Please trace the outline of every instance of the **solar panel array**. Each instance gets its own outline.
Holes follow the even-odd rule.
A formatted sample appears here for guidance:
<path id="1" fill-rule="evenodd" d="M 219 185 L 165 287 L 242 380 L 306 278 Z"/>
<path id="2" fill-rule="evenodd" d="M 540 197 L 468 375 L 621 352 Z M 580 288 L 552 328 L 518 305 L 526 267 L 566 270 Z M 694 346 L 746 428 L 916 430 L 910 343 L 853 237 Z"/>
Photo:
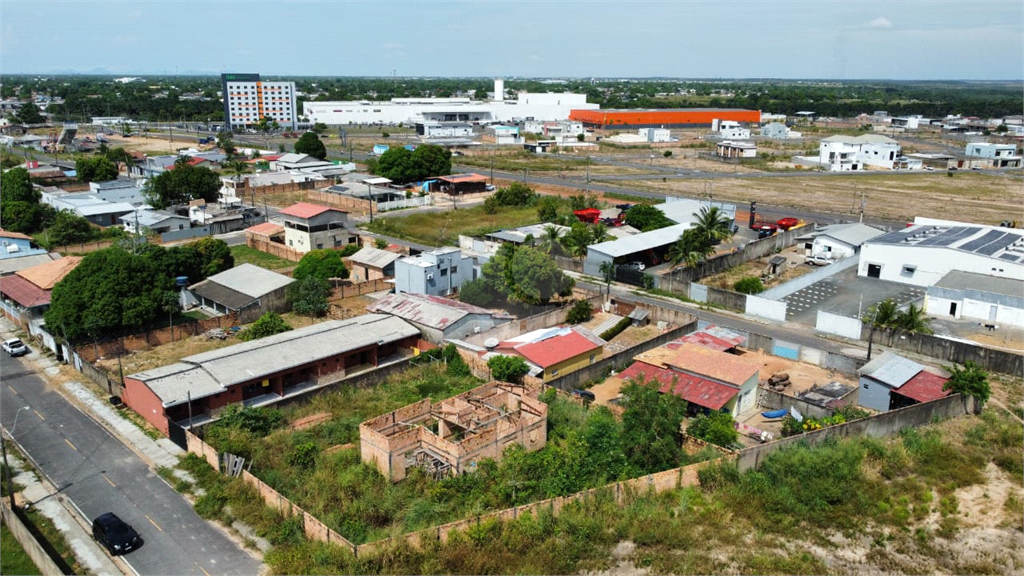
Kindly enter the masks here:
<path id="1" fill-rule="evenodd" d="M 983 227 L 961 227 L 939 228 L 926 226 L 900 230 L 872 239 L 869 243 L 923 246 L 947 247 L 971 237 L 982 231 Z M 1011 252 L 1000 254 L 998 258 L 1013 262 L 1024 262 L 1024 247 L 1017 250 L 1010 248 L 1015 242 L 1024 239 L 1024 236 L 1016 231 L 990 230 L 988 232 L 955 248 L 958 250 L 993 257 L 1001 251 L 1009 248 Z"/>
<path id="2" fill-rule="evenodd" d="M 1006 233 L 995 230 L 991 230 L 985 234 L 958 247 L 959 250 L 970 252 L 975 252 L 980 248 L 1002 237 Z"/>

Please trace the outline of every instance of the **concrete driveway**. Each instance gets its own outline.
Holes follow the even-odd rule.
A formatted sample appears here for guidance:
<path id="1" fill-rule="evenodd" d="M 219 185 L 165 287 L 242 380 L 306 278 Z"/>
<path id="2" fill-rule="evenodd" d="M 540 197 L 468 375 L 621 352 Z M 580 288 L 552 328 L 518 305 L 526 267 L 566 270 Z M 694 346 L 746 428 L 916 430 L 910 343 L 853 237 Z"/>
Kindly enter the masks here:
<path id="1" fill-rule="evenodd" d="M 787 303 L 787 320 L 812 326 L 816 324 L 818 310 L 853 318 L 861 316 L 872 306 L 891 297 L 899 306 L 922 301 L 926 291 L 919 287 L 857 276 L 857 268 L 853 267 L 827 278 L 791 294 L 782 299 Z"/>

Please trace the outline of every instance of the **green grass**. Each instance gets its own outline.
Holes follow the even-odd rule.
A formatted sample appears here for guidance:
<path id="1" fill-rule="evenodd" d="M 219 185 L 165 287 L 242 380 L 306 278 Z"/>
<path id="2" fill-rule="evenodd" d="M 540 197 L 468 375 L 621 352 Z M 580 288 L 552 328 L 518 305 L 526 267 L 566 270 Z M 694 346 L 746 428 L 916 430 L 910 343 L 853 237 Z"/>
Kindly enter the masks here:
<path id="1" fill-rule="evenodd" d="M 41 573 L 29 557 L 27 553 L 9 530 L 5 524 L 0 529 L 0 549 L 4 550 L 0 561 L 0 573 L 7 574 L 32 575 L 40 575 Z"/>
<path id="2" fill-rule="evenodd" d="M 370 231 L 386 235 L 413 241 L 430 246 L 457 245 L 459 234 L 476 236 L 507 228 L 517 227 L 540 222 L 536 207 L 531 206 L 513 207 L 502 207 L 494 214 L 487 214 L 482 205 L 452 211 L 416 213 L 405 217 L 378 218 L 364 227 Z"/>
<path id="3" fill-rule="evenodd" d="M 634 204 L 644 204 L 651 205 L 664 203 L 659 199 L 633 195 L 624 193 L 604 192 L 602 195 L 607 199 L 612 199 L 625 201 Z"/>
<path id="4" fill-rule="evenodd" d="M 522 171 L 527 169 L 537 172 L 544 172 L 570 170 L 584 170 L 587 164 L 587 160 L 578 158 L 543 155 L 538 155 L 523 151 L 510 156 L 466 156 L 453 160 L 454 164 L 490 169 L 493 161 L 494 169 L 504 171 Z"/>
<path id="5" fill-rule="evenodd" d="M 230 248 L 236 266 L 247 263 L 270 270 L 275 270 L 294 266 L 296 263 L 255 249 L 244 245 L 238 245 Z"/>

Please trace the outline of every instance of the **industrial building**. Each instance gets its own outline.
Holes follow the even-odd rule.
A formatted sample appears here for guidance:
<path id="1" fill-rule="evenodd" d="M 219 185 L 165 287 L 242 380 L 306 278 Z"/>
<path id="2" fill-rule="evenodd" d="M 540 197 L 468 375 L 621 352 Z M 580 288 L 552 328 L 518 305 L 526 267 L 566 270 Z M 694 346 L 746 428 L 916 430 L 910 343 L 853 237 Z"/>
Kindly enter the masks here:
<path id="1" fill-rule="evenodd" d="M 528 452 L 539 450 L 546 444 L 547 424 L 547 405 L 537 399 L 540 389 L 499 382 L 491 382 L 435 404 L 428 398 L 366 421 L 359 425 L 361 461 L 373 466 L 393 483 L 405 479 L 410 468 L 420 468 L 431 477 L 437 480 L 475 471 L 483 459 L 500 460 L 507 446 L 520 445 Z"/>
<path id="2" fill-rule="evenodd" d="M 469 98 L 394 98 L 388 101 L 312 101 L 303 103 L 303 115 L 313 123 L 320 122 L 330 125 L 371 124 L 393 125 L 438 122 L 487 123 L 498 122 L 512 122 L 529 120 L 558 121 L 568 119 L 571 110 L 596 110 L 600 105 L 587 103 L 585 94 L 559 93 L 518 93 L 515 99 L 505 100 L 504 80 L 496 79 L 493 99 L 486 101 L 476 101 Z"/>
<path id="3" fill-rule="evenodd" d="M 588 246 L 587 257 L 584 263 L 584 273 L 598 278 L 602 277 L 600 270 L 601 265 L 606 262 L 621 264 L 632 261 L 641 261 L 648 265 L 663 261 L 666 253 L 673 244 L 678 241 L 684 231 L 691 227 L 692 223 L 683 223 L 614 240 L 599 243 Z"/>
<path id="4" fill-rule="evenodd" d="M 998 278 L 1015 279 L 1024 278 L 1024 234 L 1023 230 L 917 217 L 914 225 L 869 240 L 862 246 L 858 272 L 860 276 L 925 287 L 936 285 L 941 279 L 954 270 Z"/>
<path id="5" fill-rule="evenodd" d="M 994 327 L 1000 325 L 1007 326 L 1024 327 L 1024 278 L 998 278 L 988 275 L 958 271 L 951 271 L 935 284 L 927 289 L 924 307 L 927 314 L 934 317 L 959 318 L 977 321 Z"/>
<path id="6" fill-rule="evenodd" d="M 186 357 L 176 363 L 125 376 L 123 401 L 163 433 L 168 435 L 171 423 L 187 426 L 211 420 L 219 409 L 231 404 L 259 405 L 273 402 L 287 396 L 340 381 L 354 372 L 360 372 L 403 357 L 418 343 L 419 330 L 400 319 L 385 315 L 369 314 L 345 320 L 333 320 Z"/>
<path id="7" fill-rule="evenodd" d="M 261 81 L 259 74 L 246 74 L 230 73 L 221 75 L 224 107 L 224 115 L 228 128 L 233 129 L 249 127 L 259 124 L 263 118 L 276 122 L 283 128 L 296 129 L 296 99 L 294 82 L 271 82 Z"/>
<path id="8" fill-rule="evenodd" d="M 818 228 L 803 236 L 797 238 L 797 242 L 804 242 L 804 256 L 815 256 L 820 255 L 835 260 L 851 257 L 860 251 L 861 246 L 865 243 L 884 234 L 882 230 L 860 223 L 841 223 L 828 225 Z"/>
<path id="9" fill-rule="evenodd" d="M 672 109 L 618 110 L 573 109 L 568 119 L 581 122 L 586 128 L 608 129 L 631 128 L 676 128 L 700 126 L 710 127 L 715 119 L 754 124 L 760 124 L 760 111 L 740 109 L 692 108 L 694 109 Z"/>

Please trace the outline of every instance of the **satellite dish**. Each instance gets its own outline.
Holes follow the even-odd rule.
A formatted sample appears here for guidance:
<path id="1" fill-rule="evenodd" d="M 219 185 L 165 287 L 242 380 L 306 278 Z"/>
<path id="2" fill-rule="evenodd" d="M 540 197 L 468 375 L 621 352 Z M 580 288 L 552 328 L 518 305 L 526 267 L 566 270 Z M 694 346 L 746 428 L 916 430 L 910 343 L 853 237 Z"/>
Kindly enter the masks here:
<path id="1" fill-rule="evenodd" d="M 497 347 L 500 341 L 496 338 L 492 337 L 485 340 L 484 344 L 485 348 L 489 349 L 493 349 Z"/>

